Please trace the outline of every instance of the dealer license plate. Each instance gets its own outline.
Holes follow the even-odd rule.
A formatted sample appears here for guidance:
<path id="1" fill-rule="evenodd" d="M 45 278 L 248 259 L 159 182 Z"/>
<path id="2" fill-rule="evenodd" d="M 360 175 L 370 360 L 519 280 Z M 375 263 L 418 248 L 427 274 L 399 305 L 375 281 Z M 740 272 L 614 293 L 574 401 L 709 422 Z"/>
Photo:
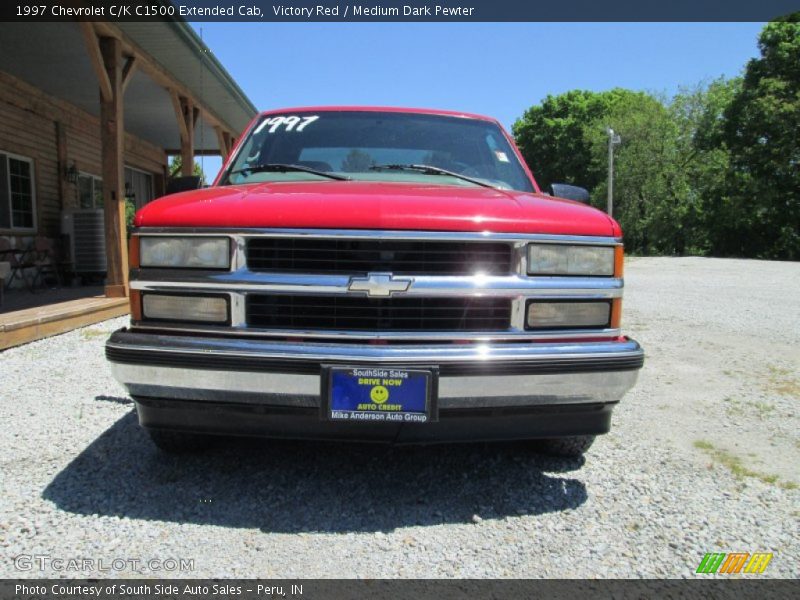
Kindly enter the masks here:
<path id="1" fill-rule="evenodd" d="M 330 366 L 324 374 L 327 385 L 323 391 L 328 419 L 337 421 L 425 423 L 436 419 L 435 400 L 435 372 L 430 369 L 410 369 L 390 367 L 352 367 Z"/>

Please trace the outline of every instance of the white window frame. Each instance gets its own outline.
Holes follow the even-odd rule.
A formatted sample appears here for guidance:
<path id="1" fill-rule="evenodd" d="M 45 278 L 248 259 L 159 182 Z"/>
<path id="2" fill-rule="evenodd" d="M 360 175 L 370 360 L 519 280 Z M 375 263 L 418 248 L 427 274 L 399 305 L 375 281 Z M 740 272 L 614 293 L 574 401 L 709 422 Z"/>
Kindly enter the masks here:
<path id="1" fill-rule="evenodd" d="M 99 207 L 95 203 L 95 181 L 103 182 L 103 178 L 90 172 L 82 171 L 78 171 L 78 177 L 88 177 L 92 179 L 92 201 L 93 205 L 88 209 L 86 209 L 80 206 L 80 189 L 79 184 L 80 183 L 76 182 L 76 191 L 78 195 L 77 200 L 79 209 L 87 210 L 104 209 L 104 205 Z"/>
<path id="2" fill-rule="evenodd" d="M 0 149 L 0 154 L 5 156 L 7 172 L 7 190 L 9 201 L 9 221 L 10 227 L 2 229 L 15 232 L 36 233 L 38 222 L 37 215 L 37 199 L 35 169 L 35 162 L 33 158 Z M 7 159 L 12 159 L 28 163 L 30 167 L 32 210 L 32 215 L 33 227 L 18 227 L 14 225 L 13 204 L 11 193 L 11 176 L 10 165 Z"/>

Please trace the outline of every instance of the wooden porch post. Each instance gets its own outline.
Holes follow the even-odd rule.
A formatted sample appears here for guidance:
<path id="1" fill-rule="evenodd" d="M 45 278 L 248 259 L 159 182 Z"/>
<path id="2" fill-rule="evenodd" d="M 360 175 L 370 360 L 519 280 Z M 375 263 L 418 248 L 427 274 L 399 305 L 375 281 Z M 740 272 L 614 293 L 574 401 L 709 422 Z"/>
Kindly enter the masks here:
<path id="1" fill-rule="evenodd" d="M 123 157 L 124 131 L 122 54 L 120 40 L 108 37 L 99 38 L 99 43 L 104 69 L 107 75 L 111 94 L 104 94 L 101 85 L 101 104 L 100 111 L 103 185 L 107 265 L 107 281 L 105 291 L 106 297 L 123 297 L 128 295 L 128 261 L 124 182 Z"/>
<path id="2" fill-rule="evenodd" d="M 215 130 L 217 137 L 221 157 L 224 163 L 230 154 L 232 147 L 232 137 L 230 133 L 217 126 Z"/>
<path id="3" fill-rule="evenodd" d="M 179 128 L 181 147 L 181 176 L 190 176 L 194 174 L 194 132 L 197 120 L 199 116 L 199 108 L 194 105 L 192 99 L 178 95 L 173 92 L 172 97 Z"/>

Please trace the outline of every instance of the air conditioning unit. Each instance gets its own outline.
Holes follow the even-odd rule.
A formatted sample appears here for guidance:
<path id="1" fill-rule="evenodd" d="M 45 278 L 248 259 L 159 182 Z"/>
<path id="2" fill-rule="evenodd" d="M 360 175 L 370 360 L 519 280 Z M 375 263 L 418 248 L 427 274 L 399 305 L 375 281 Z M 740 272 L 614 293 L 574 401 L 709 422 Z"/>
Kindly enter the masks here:
<path id="1" fill-rule="evenodd" d="M 77 275 L 105 274 L 107 269 L 104 218 L 104 209 L 71 209 L 62 212 L 61 227 L 61 234 L 68 236 L 68 246 L 73 270 Z"/>

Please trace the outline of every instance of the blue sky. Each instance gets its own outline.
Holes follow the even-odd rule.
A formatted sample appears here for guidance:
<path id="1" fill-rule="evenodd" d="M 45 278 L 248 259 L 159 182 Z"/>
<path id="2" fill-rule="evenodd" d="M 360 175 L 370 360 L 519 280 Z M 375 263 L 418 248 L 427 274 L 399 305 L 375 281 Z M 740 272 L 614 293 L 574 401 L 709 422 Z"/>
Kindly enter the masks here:
<path id="1" fill-rule="evenodd" d="M 738 75 L 748 59 L 758 54 L 757 39 L 762 23 L 474 23 L 192 23 L 214 53 L 259 109 L 326 104 L 364 104 L 430 107 L 469 111 L 496 117 L 508 128 L 527 108 L 549 95 L 577 88 L 601 91 L 617 86 L 672 95 L 681 87 L 718 77 Z M 221 165 L 217 158 L 204 158 L 204 168 L 210 180 Z"/>

